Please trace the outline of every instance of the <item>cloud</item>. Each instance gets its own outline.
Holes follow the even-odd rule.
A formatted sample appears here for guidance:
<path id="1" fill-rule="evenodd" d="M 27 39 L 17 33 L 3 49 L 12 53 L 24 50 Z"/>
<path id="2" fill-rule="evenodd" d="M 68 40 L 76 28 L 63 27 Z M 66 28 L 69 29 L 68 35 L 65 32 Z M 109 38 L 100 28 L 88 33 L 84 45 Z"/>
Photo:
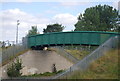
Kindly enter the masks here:
<path id="1" fill-rule="evenodd" d="M 118 2 L 116 1 L 114 2 L 113 2 L 112 6 L 116 9 L 118 9 Z"/>
<path id="2" fill-rule="evenodd" d="M 20 10 L 16 8 L 15 9 L 11 9 L 2 11 L 0 14 L 0 18 L 2 18 L 2 23 L 0 23 L 0 24 L 2 27 L 1 29 L 0 27 L 0 31 L 2 31 L 2 33 L 4 36 L 3 35 L 3 40 L 15 40 L 16 34 L 16 30 L 17 22 L 18 18 L 20 21 L 20 25 L 18 26 L 19 30 L 19 39 L 20 39 L 27 34 L 26 30 L 27 32 L 30 28 L 31 30 L 31 26 L 37 25 L 38 28 L 40 32 L 41 32 L 43 28 L 46 28 L 46 24 L 50 23 L 49 22 L 49 19 L 45 18 L 32 15 Z M 2 36 L 0 36 L 0 39 L 2 39 Z"/>
<path id="3" fill-rule="evenodd" d="M 19 40 L 20 40 L 29 32 L 27 31 L 31 29 L 31 26 L 36 26 L 37 24 L 37 27 L 40 33 L 42 33 L 44 27 L 45 28 L 46 28 L 48 24 L 52 24 L 56 23 L 63 24 L 61 25 L 66 26 L 65 30 L 63 31 L 69 31 L 74 29 L 74 25 L 77 21 L 77 16 L 75 16 L 69 13 L 63 13 L 54 15 L 56 16 L 51 17 L 51 19 L 43 17 L 44 16 L 38 16 L 30 14 L 20 10 L 21 9 L 14 8 L 16 9 L 12 9 L 4 10 L 1 12 L 0 13 L 0 18 L 2 18 L 2 23 L 0 23 L 0 24 L 2 27 L 1 29 L 0 27 L 0 31 L 2 31 L 2 36 L 0 36 L 0 40 L 6 40 L 15 41 L 16 39 L 16 32 L 17 24 L 17 20 L 19 20 L 20 24 L 19 26 L 18 24 Z"/>
<path id="4" fill-rule="evenodd" d="M 66 26 L 68 27 L 64 30 L 66 31 L 67 30 L 73 30 L 74 29 L 74 25 L 77 21 L 77 17 L 72 15 L 68 13 L 63 13 L 65 14 L 58 14 L 54 16 L 52 20 L 53 20 L 54 24 L 55 22 L 60 23 Z"/>
<path id="5" fill-rule="evenodd" d="M 53 17 L 53 20 L 64 24 L 74 24 L 75 23 L 77 19 L 76 20 L 76 16 L 74 16 L 68 13 L 63 13 L 65 14 L 58 14 Z"/>

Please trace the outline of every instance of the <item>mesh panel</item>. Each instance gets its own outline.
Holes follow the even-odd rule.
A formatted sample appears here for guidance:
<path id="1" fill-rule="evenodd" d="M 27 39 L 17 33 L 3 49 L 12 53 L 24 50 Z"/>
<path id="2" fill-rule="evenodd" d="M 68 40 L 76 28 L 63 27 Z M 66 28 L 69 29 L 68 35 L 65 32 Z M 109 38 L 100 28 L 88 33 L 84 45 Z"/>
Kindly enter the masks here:
<path id="1" fill-rule="evenodd" d="M 113 37 L 112 37 L 109 39 L 95 50 L 80 61 L 79 62 L 75 64 L 64 72 L 60 74 L 59 74 L 52 78 L 53 79 L 65 77 L 66 78 L 75 71 L 77 70 L 82 71 L 86 70 L 92 61 L 93 61 L 99 58 L 105 54 L 105 52 L 109 51 L 109 50 L 118 48 L 118 43 L 120 40 L 119 41 L 120 37 L 119 36 L 115 36 Z M 72 60 L 74 59 L 69 58 Z"/>

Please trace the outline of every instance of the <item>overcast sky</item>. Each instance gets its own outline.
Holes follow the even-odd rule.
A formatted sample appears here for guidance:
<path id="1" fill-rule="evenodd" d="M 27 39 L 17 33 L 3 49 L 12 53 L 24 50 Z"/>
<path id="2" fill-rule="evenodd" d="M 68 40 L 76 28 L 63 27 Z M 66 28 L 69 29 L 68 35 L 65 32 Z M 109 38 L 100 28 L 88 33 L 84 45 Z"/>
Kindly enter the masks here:
<path id="1" fill-rule="evenodd" d="M 3 19 L 1 20 L 0 21 L 3 23 L 0 23 L 0 30 L 1 34 L 0 37 L 0 41 L 7 41 L 5 40 L 15 41 L 16 34 L 16 30 L 17 20 L 21 21 L 20 22 L 19 29 L 19 41 L 26 35 L 31 28 L 31 26 L 36 26 L 37 24 L 37 27 L 40 33 L 42 34 L 43 28 L 46 28 L 46 25 L 56 23 L 62 24 L 65 28 L 64 31 L 70 31 L 75 29 L 74 25 L 77 21 L 77 18 L 80 13 L 84 13 L 84 11 L 85 9 L 99 4 L 103 5 L 106 4 L 112 6 L 117 9 L 118 9 L 118 1 L 112 0 L 114 1 L 100 2 L 102 1 L 95 2 L 91 2 L 87 1 L 83 2 L 79 1 L 80 2 L 76 1 L 72 2 L 73 1 L 68 2 L 70 1 L 52 2 L 47 1 L 45 2 L 39 1 L 39 2 L 34 0 L 34 2 L 31 1 L 33 0 L 17 0 L 13 2 L 13 0 L 4 0 L 0 6 L 1 6 L 0 13 L 0 19 Z"/>

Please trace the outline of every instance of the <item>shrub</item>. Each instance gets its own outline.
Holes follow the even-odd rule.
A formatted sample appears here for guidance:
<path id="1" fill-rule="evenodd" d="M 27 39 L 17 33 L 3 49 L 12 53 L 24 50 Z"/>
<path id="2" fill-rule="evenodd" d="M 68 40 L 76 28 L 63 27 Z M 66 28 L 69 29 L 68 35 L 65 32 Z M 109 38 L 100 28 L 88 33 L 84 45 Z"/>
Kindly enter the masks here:
<path id="1" fill-rule="evenodd" d="M 22 72 L 21 74 L 20 71 L 22 68 L 22 63 L 20 59 L 18 58 L 17 57 L 16 62 L 12 62 L 12 63 L 7 69 L 7 75 L 10 77 L 17 77 L 21 76 Z"/>
<path id="2" fill-rule="evenodd" d="M 63 71 L 65 70 L 61 70 L 57 71 L 57 73 L 65 72 Z"/>

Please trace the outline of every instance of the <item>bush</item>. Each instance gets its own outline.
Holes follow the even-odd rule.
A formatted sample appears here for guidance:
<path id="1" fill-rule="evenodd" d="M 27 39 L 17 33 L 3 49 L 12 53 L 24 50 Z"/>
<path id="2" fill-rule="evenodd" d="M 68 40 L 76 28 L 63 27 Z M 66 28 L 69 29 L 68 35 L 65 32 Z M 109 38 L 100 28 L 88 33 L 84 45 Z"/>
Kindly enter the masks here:
<path id="1" fill-rule="evenodd" d="M 65 72 L 63 71 L 65 70 L 61 70 L 57 71 L 57 73 Z"/>
<path id="2" fill-rule="evenodd" d="M 7 75 L 10 77 L 17 77 L 21 76 L 22 72 L 21 74 L 20 71 L 22 68 L 22 63 L 20 59 L 18 58 L 17 57 L 16 62 L 13 62 L 7 69 Z"/>
<path id="3" fill-rule="evenodd" d="M 60 70 L 55 73 L 56 72 L 48 72 L 37 74 L 27 75 L 21 76 L 24 77 L 44 77 L 53 76 L 59 73 L 64 72 L 64 70 Z"/>

